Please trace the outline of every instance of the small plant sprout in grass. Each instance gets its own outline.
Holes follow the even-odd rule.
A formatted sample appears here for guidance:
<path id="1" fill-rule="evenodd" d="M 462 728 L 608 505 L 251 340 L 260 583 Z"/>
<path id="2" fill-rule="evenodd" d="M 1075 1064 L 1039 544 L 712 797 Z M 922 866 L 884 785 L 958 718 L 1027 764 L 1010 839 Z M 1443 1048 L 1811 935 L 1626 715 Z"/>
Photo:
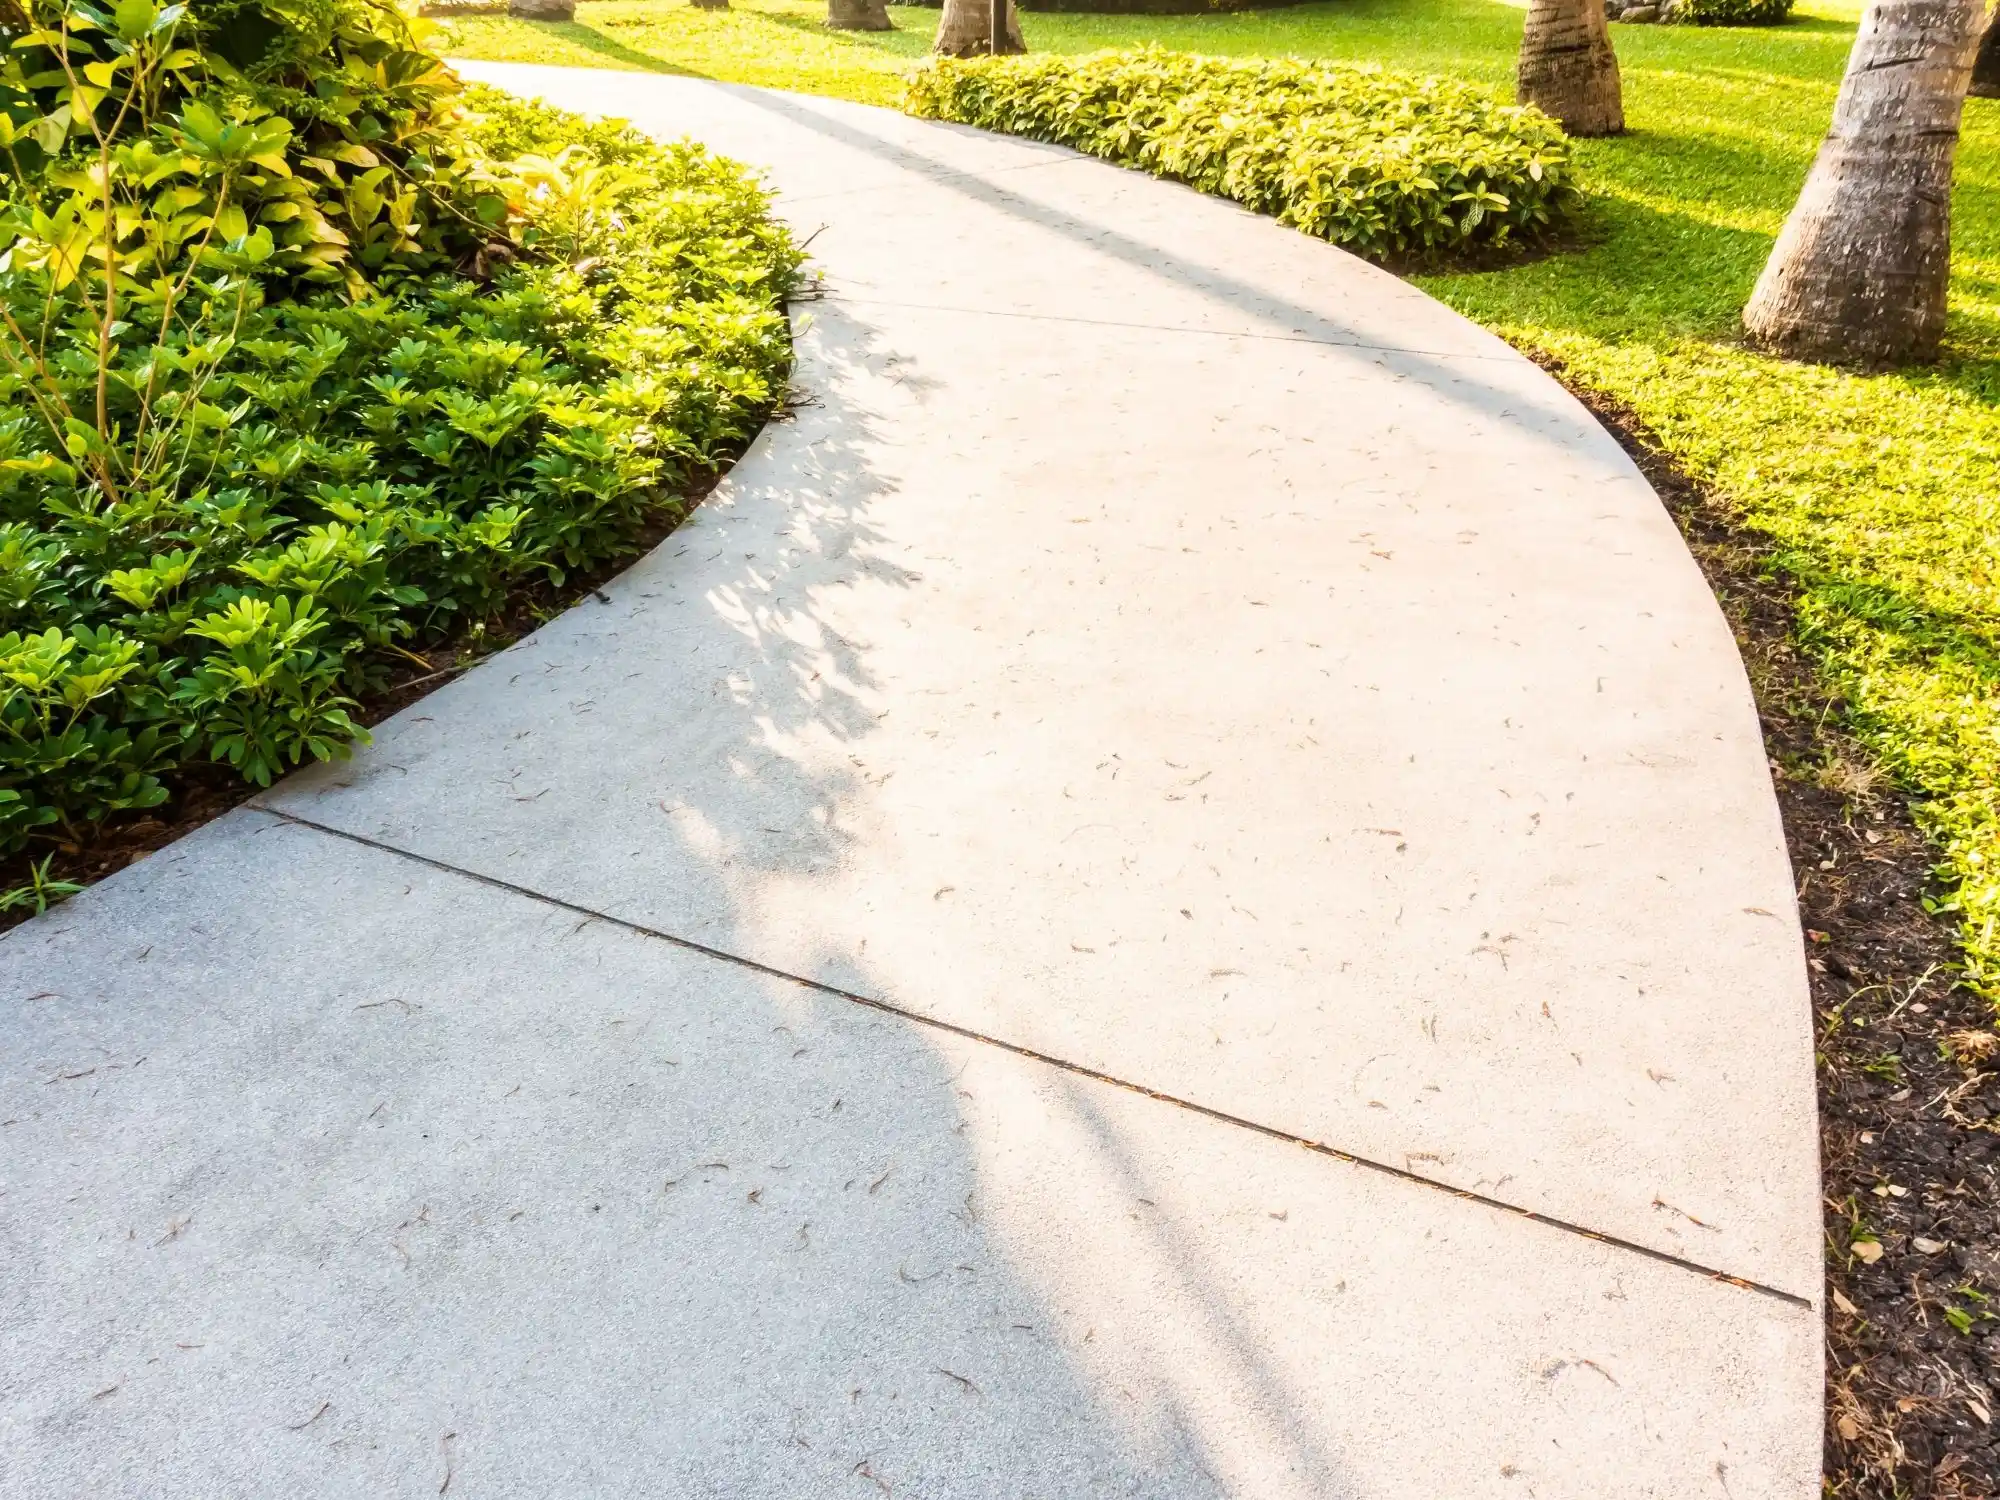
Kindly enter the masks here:
<path id="1" fill-rule="evenodd" d="M 1979 1324 L 2000 1319 L 1991 1308 L 1992 1299 L 1968 1282 L 1953 1289 L 1949 1294 L 1943 1315 L 1950 1326 L 1961 1334 L 1972 1335 Z"/>
<path id="2" fill-rule="evenodd" d="M 54 858 L 52 854 L 29 866 L 29 882 L 0 892 L 0 914 L 30 910 L 37 915 L 84 889 L 80 884 L 71 881 L 49 878 L 49 868 Z"/>
<path id="3" fill-rule="evenodd" d="M 1863 1071 L 1888 1083 L 1896 1084 L 1902 1082 L 1902 1061 L 1899 1054 L 1885 1053 L 1863 1065 Z"/>

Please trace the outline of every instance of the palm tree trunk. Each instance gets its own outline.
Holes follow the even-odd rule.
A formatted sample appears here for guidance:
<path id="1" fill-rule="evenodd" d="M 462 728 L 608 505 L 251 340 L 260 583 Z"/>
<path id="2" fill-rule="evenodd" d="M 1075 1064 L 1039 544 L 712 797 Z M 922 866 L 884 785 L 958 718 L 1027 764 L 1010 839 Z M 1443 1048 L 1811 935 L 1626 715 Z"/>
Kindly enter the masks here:
<path id="1" fill-rule="evenodd" d="M 2000 10 L 1996 10 L 1994 20 L 1988 25 L 1975 59 L 1969 91 L 1973 96 L 1991 98 L 2000 97 Z"/>
<path id="2" fill-rule="evenodd" d="M 942 15 L 932 50 L 938 54 L 957 57 L 984 55 L 990 52 L 991 24 L 989 0 L 943 0 Z M 1020 55 L 1027 50 L 1020 29 L 1018 16 L 1013 0 L 1007 0 L 1007 33 L 1000 52 Z"/>
<path id="3" fill-rule="evenodd" d="M 1620 73 L 1608 30 L 1604 0 L 1530 0 L 1517 67 L 1517 98 L 1550 114 L 1573 136 L 1616 135 L 1624 130 Z"/>
<path id="4" fill-rule="evenodd" d="M 1986 18 L 1984 0 L 1871 0 L 1855 40 L 1828 133 L 1743 314 L 1751 336 L 1780 353 L 1804 359 L 1872 364 L 1903 363 L 1934 358 L 1944 327 L 1949 276 L 1949 214 L 1953 164 L 1966 89 Z"/>
<path id="5" fill-rule="evenodd" d="M 872 31 L 884 31 L 895 29 L 887 12 L 885 0 L 829 0 L 825 25 L 830 29 Z"/>

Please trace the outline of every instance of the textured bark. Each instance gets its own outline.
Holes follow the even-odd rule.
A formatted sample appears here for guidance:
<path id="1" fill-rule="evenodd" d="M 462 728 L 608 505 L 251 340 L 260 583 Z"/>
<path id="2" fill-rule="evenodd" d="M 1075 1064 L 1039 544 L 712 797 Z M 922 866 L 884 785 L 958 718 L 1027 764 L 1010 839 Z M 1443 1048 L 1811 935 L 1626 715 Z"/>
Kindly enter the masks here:
<path id="1" fill-rule="evenodd" d="M 1991 98 L 2000 97 L 2000 9 L 1996 9 L 1994 19 L 1988 26 L 1975 58 L 1969 92 L 1974 96 Z"/>
<path id="2" fill-rule="evenodd" d="M 985 55 L 990 51 L 991 24 L 989 0 L 944 0 L 940 22 L 932 50 L 938 54 L 957 57 Z M 1000 52 L 1014 54 L 1025 53 L 1026 49 L 1013 0 L 1007 0 L 1007 34 Z"/>
<path id="3" fill-rule="evenodd" d="M 1984 0 L 1871 0 L 1858 31 L 1829 131 L 1744 312 L 1744 324 L 1755 340 L 1781 353 L 1810 360 L 1867 364 L 1907 363 L 1934 358 L 1944 328 L 1949 274 L 1949 217 L 1953 164 L 1966 89 L 1986 18 Z"/>
<path id="4" fill-rule="evenodd" d="M 1606 18 L 1604 0 L 1530 0 L 1517 67 L 1517 96 L 1521 103 L 1533 104 L 1555 118 L 1571 136 L 1602 136 L 1623 132 L 1621 80 Z"/>
<path id="5" fill-rule="evenodd" d="M 830 29 L 870 31 L 883 31 L 895 29 L 887 12 L 885 0 L 829 0 L 825 25 Z"/>

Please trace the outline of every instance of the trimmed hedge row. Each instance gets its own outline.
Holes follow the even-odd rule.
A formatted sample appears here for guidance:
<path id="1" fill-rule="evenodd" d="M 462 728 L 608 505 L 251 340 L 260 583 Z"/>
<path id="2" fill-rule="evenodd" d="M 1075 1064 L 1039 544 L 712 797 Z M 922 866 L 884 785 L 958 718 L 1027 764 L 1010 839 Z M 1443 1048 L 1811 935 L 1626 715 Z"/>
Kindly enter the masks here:
<path id="1" fill-rule="evenodd" d="M 1432 259 L 1498 248 L 1547 233 L 1578 201 L 1568 142 L 1555 122 L 1533 107 L 1502 104 L 1477 87 L 1444 78 L 1392 73 L 1374 67 L 1299 61 L 1219 59 L 1149 48 L 1087 55 L 934 59 L 913 77 L 904 107 L 913 114 L 1057 143 L 1222 195 L 1315 236 L 1375 259 Z"/>

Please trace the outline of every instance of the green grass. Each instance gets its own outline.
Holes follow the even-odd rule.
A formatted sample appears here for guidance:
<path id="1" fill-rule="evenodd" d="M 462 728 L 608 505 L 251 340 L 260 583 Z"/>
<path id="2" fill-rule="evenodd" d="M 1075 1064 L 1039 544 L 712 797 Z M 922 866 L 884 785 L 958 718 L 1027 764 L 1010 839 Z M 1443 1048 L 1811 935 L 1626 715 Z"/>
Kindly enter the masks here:
<path id="1" fill-rule="evenodd" d="M 1621 140 L 1580 143 L 1588 248 L 1500 271 L 1423 277 L 1425 289 L 1523 347 L 1561 358 L 1573 379 L 1631 406 L 1677 458 L 1774 544 L 1777 565 L 1800 586 L 1800 630 L 1863 739 L 1921 799 L 1918 810 L 1940 844 L 1974 979 L 2000 998 L 2000 102 L 1970 102 L 1955 199 L 1953 311 L 1945 359 L 1932 369 L 1869 376 L 1782 363 L 1742 348 L 1736 319 L 1824 131 L 1853 31 L 1854 11 L 1818 3 L 1779 29 L 1615 27 L 1631 133 Z M 577 23 L 547 27 L 489 17 L 452 22 L 458 55 L 657 70 L 799 89 L 892 106 L 936 19 L 936 11 L 894 9 L 899 31 L 879 36 L 826 34 L 807 0 L 739 0 L 731 13 L 700 12 L 674 0 L 614 0 L 581 6 Z M 1303 54 L 1454 74 L 1508 90 L 1522 12 L 1496 0 L 1342 0 L 1275 11 L 1200 18 L 1026 16 L 1031 48 L 1069 52 L 1149 41 L 1213 54 Z"/>

